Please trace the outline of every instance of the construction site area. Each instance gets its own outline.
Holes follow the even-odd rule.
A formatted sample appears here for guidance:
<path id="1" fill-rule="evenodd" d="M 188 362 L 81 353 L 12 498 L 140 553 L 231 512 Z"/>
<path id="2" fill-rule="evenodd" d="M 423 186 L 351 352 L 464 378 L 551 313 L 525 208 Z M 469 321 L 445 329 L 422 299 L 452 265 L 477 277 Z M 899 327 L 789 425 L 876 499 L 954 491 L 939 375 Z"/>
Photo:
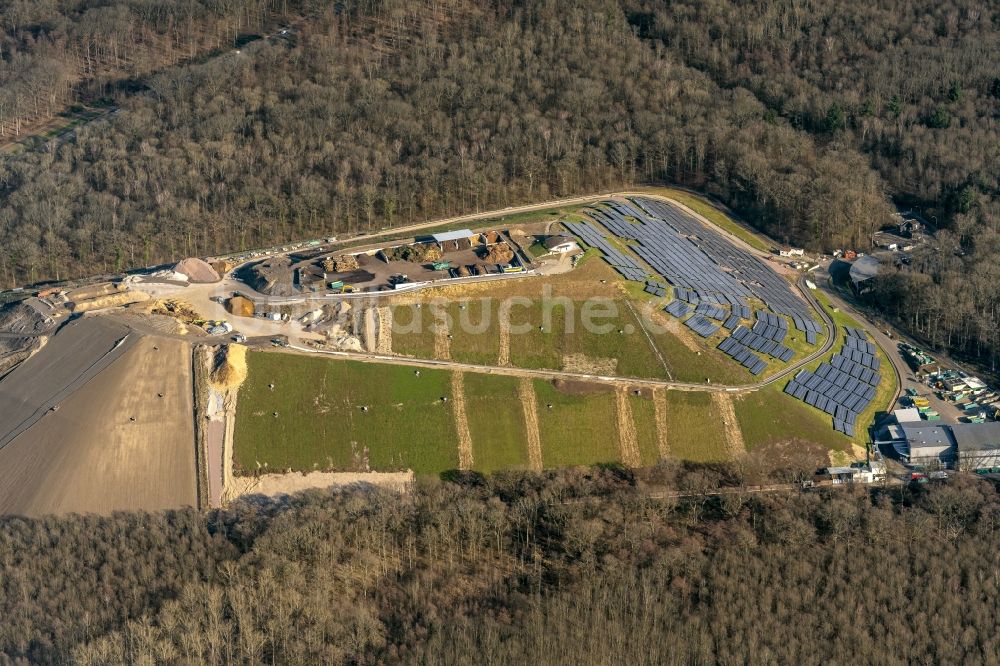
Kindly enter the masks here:
<path id="1" fill-rule="evenodd" d="M 856 459 L 868 441 L 867 424 L 895 398 L 891 378 L 863 375 L 857 398 L 832 385 L 822 404 L 795 388 L 814 374 L 829 378 L 847 353 L 872 366 L 887 359 L 875 343 L 859 341 L 860 323 L 822 305 L 796 269 L 770 263 L 764 252 L 675 201 L 649 196 L 620 196 L 538 211 L 478 230 L 451 221 L 445 229 L 389 241 L 315 242 L 234 257 L 198 258 L 104 279 L 0 296 L 0 465 L 19 472 L 0 481 L 0 512 L 33 514 L 183 506 L 216 507 L 242 495 L 352 482 L 404 485 L 414 476 L 458 470 L 489 472 L 598 464 L 649 466 L 667 458 L 707 462 L 748 456 L 776 461 L 805 457 L 819 465 Z"/>

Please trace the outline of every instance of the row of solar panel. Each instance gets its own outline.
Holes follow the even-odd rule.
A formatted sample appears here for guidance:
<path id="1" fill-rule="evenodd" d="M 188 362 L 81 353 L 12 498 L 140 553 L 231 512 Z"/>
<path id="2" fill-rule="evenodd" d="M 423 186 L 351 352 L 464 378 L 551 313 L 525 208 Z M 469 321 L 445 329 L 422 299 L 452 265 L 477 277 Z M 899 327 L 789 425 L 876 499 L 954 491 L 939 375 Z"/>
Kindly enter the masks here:
<path id="1" fill-rule="evenodd" d="M 766 369 L 768 364 L 745 346 L 731 337 L 727 337 L 717 347 L 749 370 L 755 376 L 760 374 Z"/>
<path id="2" fill-rule="evenodd" d="M 855 338 L 862 340 L 867 340 L 867 336 L 865 332 L 861 329 L 844 326 L 847 336 Z"/>
<path id="3" fill-rule="evenodd" d="M 863 367 L 855 363 L 848 361 L 846 365 L 843 361 L 839 366 L 833 364 L 834 362 L 832 358 L 830 363 L 824 363 L 817 368 L 815 374 L 825 379 L 830 379 L 825 372 L 827 370 L 833 373 L 842 373 L 868 386 L 877 386 L 882 379 L 882 376 L 868 368 Z"/>
<path id="4" fill-rule="evenodd" d="M 647 284 L 644 289 L 645 292 L 650 294 L 656 297 L 664 297 L 666 294 L 666 290 L 662 288 Z"/>
<path id="5" fill-rule="evenodd" d="M 687 315 L 691 310 L 691 306 L 679 300 L 674 300 L 664 308 L 665 311 L 678 318 L 681 318 Z"/>
<path id="6" fill-rule="evenodd" d="M 605 261 L 628 280 L 637 281 L 643 281 L 646 277 L 646 271 L 633 259 L 624 254 L 616 248 L 599 232 L 588 224 L 582 223 L 566 222 L 565 224 L 569 230 L 590 246 L 600 250 Z"/>
<path id="7" fill-rule="evenodd" d="M 742 344 L 754 350 L 773 357 L 785 362 L 790 361 L 794 355 L 794 351 L 788 347 L 778 342 L 764 338 L 743 326 L 739 326 L 733 330 L 732 337 Z"/>
<path id="8" fill-rule="evenodd" d="M 756 310 L 756 316 L 758 321 L 763 323 L 768 326 L 774 326 L 783 330 L 787 330 L 788 328 L 787 320 L 773 313 L 762 310 Z"/>
<path id="9" fill-rule="evenodd" d="M 834 429 L 845 434 L 850 437 L 853 437 L 855 434 L 855 425 L 850 423 L 834 418 Z"/>
<path id="10" fill-rule="evenodd" d="M 855 425 L 860 412 L 848 408 L 837 401 L 792 380 L 786 385 L 785 392 L 802 401 L 825 412 L 838 420 Z"/>
<path id="11" fill-rule="evenodd" d="M 721 307 L 703 302 L 696 307 L 696 312 L 704 315 L 712 319 L 723 320 L 727 318 L 727 311 Z"/>
<path id="12" fill-rule="evenodd" d="M 851 396 L 855 396 L 865 400 L 870 400 L 874 398 L 876 388 L 826 364 L 822 364 L 815 373 L 805 371 L 805 374 L 796 375 L 796 381 L 809 389 L 818 391 L 842 404 L 852 409 L 858 406 L 855 400 L 853 405 L 846 401 Z M 822 366 L 826 366 L 821 372 Z"/>
<path id="13" fill-rule="evenodd" d="M 857 418 L 874 400 L 882 376 L 877 372 L 878 359 L 867 352 L 869 343 L 863 338 L 864 332 L 857 328 L 845 327 L 848 336 L 840 353 L 834 354 L 829 363 L 822 363 L 815 372 L 801 371 L 786 385 L 785 392 L 832 415 L 834 429 L 849 436 L 854 436 Z M 866 367 L 863 363 L 874 364 L 876 368 Z"/>
<path id="14" fill-rule="evenodd" d="M 700 314 L 695 314 L 688 319 L 683 323 L 688 327 L 702 337 L 708 337 L 715 333 L 720 327 Z"/>
<path id="15" fill-rule="evenodd" d="M 727 318 L 723 324 L 723 327 L 728 330 L 732 330 L 741 324 L 741 318 L 737 315 L 734 314 Z"/>
<path id="16" fill-rule="evenodd" d="M 874 369 L 867 367 L 840 354 L 834 354 L 829 363 L 834 367 L 873 386 L 878 384 L 881 378 L 879 373 Z"/>
<path id="17" fill-rule="evenodd" d="M 668 283 L 657 280 L 648 279 L 646 283 L 648 287 L 649 286 L 665 290 L 669 288 L 669 284 Z"/>
<path id="18" fill-rule="evenodd" d="M 810 317 L 804 317 L 798 314 L 793 314 L 792 317 L 794 326 L 797 330 L 809 333 L 809 332 L 818 333 L 822 331 L 822 327 Z"/>
<path id="19" fill-rule="evenodd" d="M 673 290 L 675 297 L 695 305 L 703 302 L 720 305 L 724 307 L 730 307 L 734 313 L 739 314 L 743 318 L 749 318 L 750 314 L 750 307 L 744 303 L 740 297 L 731 295 L 708 292 L 680 287 L 674 287 Z"/>
<path id="20" fill-rule="evenodd" d="M 759 320 L 754 325 L 752 331 L 763 338 L 777 342 L 782 342 L 787 333 L 787 329 L 783 329 L 776 326 L 767 324 Z"/>
<path id="21" fill-rule="evenodd" d="M 846 337 L 844 340 L 844 348 L 858 350 L 864 353 L 873 355 L 876 353 L 875 346 L 873 343 L 854 337 Z"/>
<path id="22" fill-rule="evenodd" d="M 612 268 L 623 276 L 627 280 L 641 282 L 645 280 L 647 275 L 646 271 L 640 268 L 634 268 L 619 266 L 612 264 Z"/>

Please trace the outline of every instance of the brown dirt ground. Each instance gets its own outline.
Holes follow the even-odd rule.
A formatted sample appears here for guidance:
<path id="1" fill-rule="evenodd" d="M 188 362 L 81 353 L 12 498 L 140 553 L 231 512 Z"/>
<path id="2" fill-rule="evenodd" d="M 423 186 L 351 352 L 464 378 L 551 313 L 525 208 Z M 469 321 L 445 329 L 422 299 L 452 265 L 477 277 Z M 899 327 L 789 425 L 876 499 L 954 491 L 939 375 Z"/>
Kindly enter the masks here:
<path id="1" fill-rule="evenodd" d="M 377 472 L 321 472 L 278 474 L 267 474 L 256 477 L 242 477 L 237 480 L 236 496 L 259 495 L 274 497 L 314 489 L 338 488 L 365 485 L 379 486 L 405 493 L 412 484 L 414 477 L 412 471 L 383 473 Z"/>
<path id="2" fill-rule="evenodd" d="M 681 324 L 677 319 L 654 312 L 652 315 L 654 322 L 676 337 L 689 350 L 696 353 L 701 351 L 705 348 L 697 342 L 692 332 L 686 327 Z"/>
<path id="3" fill-rule="evenodd" d="M 628 398 L 628 392 L 626 387 L 619 387 L 616 393 L 616 418 L 622 462 L 629 467 L 636 468 L 641 466 L 641 455 L 639 450 L 632 412 Z"/>
<path id="4" fill-rule="evenodd" d="M 473 465 L 472 437 L 467 418 L 464 385 L 464 373 L 456 371 L 452 373 L 451 391 L 453 404 L 453 411 L 458 438 L 459 468 L 463 470 L 470 470 Z"/>
<path id="5" fill-rule="evenodd" d="M 144 337 L 90 382 L 63 401 L 58 411 L 47 415 L 0 451 L 0 512 L 37 516 L 52 513 L 81 512 L 109 513 L 118 510 L 154 510 L 192 506 L 197 504 L 190 345 L 181 341 Z"/>
<path id="6" fill-rule="evenodd" d="M 433 325 L 434 337 L 434 358 L 438 360 L 451 360 L 450 349 L 449 329 L 445 318 L 438 318 Z"/>
<path id="7" fill-rule="evenodd" d="M 608 393 L 615 390 L 614 386 L 607 384 L 589 382 L 577 380 L 571 380 L 557 379 L 552 381 L 554 388 L 567 395 L 586 395 Z"/>
<path id="8" fill-rule="evenodd" d="M 590 357 L 584 354 L 568 354 L 563 356 L 562 363 L 562 369 L 567 372 L 572 372 L 585 374 L 612 375 L 616 373 L 618 363 L 618 359 L 614 358 L 606 358 Z"/>
<path id="9" fill-rule="evenodd" d="M 511 365 L 510 356 L 510 334 L 509 319 L 505 317 L 500 317 L 499 322 L 499 350 L 497 364 L 500 367 L 507 367 Z"/>
<path id="10" fill-rule="evenodd" d="M 450 301 L 488 297 L 500 299 L 516 296 L 539 298 L 545 285 L 551 287 L 552 295 L 580 299 L 603 297 L 612 298 L 620 297 L 620 292 L 616 285 L 621 278 L 602 260 L 594 256 L 572 271 L 559 275 L 549 276 L 542 280 L 529 275 L 523 278 L 458 284 L 393 296 L 391 302 L 395 305 L 418 303 L 429 303 L 436 299 Z"/>
<path id="11" fill-rule="evenodd" d="M 727 394 L 714 391 L 711 395 L 712 401 L 723 421 L 725 428 L 726 448 L 731 460 L 746 453 L 746 447 L 733 405 L 732 398 Z"/>
<path id="12" fill-rule="evenodd" d="M 522 378 L 519 384 L 519 393 L 524 413 L 528 444 L 529 464 L 531 470 L 541 471 L 543 467 L 543 461 L 541 449 L 540 432 L 537 409 L 537 401 L 532 380 L 527 378 Z"/>
<path id="13" fill-rule="evenodd" d="M 392 354 L 392 309 L 387 306 L 382 306 L 377 309 L 378 327 L 376 352 L 383 355 L 388 355 Z"/>
<path id="14" fill-rule="evenodd" d="M 662 388 L 652 390 L 655 414 L 655 421 L 657 429 L 657 442 L 658 448 L 661 458 L 665 458 L 669 456 L 669 446 L 667 437 L 668 419 L 667 415 L 668 407 L 665 390 Z"/>

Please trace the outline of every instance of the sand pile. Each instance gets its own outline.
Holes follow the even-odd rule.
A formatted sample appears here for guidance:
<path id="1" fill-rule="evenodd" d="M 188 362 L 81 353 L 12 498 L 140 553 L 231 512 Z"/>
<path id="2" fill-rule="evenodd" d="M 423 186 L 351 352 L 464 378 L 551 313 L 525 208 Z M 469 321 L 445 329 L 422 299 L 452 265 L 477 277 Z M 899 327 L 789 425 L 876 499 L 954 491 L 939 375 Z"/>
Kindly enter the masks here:
<path id="1" fill-rule="evenodd" d="M 187 258 L 177 263 L 174 268 L 174 271 L 187 277 L 190 282 L 195 283 L 210 283 L 217 282 L 221 279 L 217 271 L 209 264 L 203 260 L 196 258 Z"/>
<path id="2" fill-rule="evenodd" d="M 255 313 L 255 307 L 253 301 L 241 296 L 234 296 L 226 301 L 226 306 L 227 311 L 236 316 L 249 317 L 253 317 Z"/>
<path id="3" fill-rule="evenodd" d="M 189 304 L 179 299 L 169 299 L 154 302 L 149 311 L 153 314 L 157 314 L 170 316 L 178 319 L 183 322 L 188 323 L 203 319 L 199 313 Z"/>
<path id="4" fill-rule="evenodd" d="M 210 263 L 210 265 L 220 276 L 225 274 L 232 270 L 235 266 L 235 265 L 225 260 L 217 260 Z"/>
<path id="5" fill-rule="evenodd" d="M 221 347 L 215 356 L 215 363 L 210 376 L 210 382 L 213 388 L 222 391 L 237 389 L 246 379 L 248 372 L 246 359 L 247 347 L 239 344 L 230 344 Z"/>
<path id="6" fill-rule="evenodd" d="M 77 302 L 117 293 L 121 290 L 119 286 L 111 283 L 104 283 L 80 288 L 70 291 L 66 294 L 67 300 L 71 302 Z"/>
<path id="7" fill-rule="evenodd" d="M 497 264 L 508 264 L 513 259 L 514 255 L 513 250 L 505 243 L 492 245 L 489 249 L 484 258 L 487 262 Z"/>
<path id="8" fill-rule="evenodd" d="M 127 291 L 82 301 L 78 301 L 69 303 L 70 309 L 75 313 L 79 313 L 114 307 L 119 307 L 136 303 L 147 301 L 151 298 L 149 294 L 141 291 Z"/>

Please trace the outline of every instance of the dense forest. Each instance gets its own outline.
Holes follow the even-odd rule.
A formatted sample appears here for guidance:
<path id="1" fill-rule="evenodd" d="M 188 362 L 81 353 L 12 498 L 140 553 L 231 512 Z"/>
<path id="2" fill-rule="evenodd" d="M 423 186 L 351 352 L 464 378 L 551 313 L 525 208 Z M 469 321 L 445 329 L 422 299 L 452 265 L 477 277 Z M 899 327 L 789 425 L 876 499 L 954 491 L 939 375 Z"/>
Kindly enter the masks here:
<path id="1" fill-rule="evenodd" d="M 651 487 L 718 473 L 660 468 L 641 480 L 611 469 L 425 483 L 407 497 L 365 490 L 337 493 L 316 491 L 279 502 L 247 502 L 209 515 L 186 510 L 163 514 L 0 520 L 0 659 L 41 663 L 484 663 L 581 664 L 798 663 L 993 663 L 1000 649 L 997 597 L 1000 592 L 1000 498 L 990 482 L 961 476 L 941 486 L 657 498 Z"/>
<path id="2" fill-rule="evenodd" d="M 187 255 L 236 250 L 314 235 L 354 231 L 636 184 L 679 183 L 713 195 L 776 239 L 826 251 L 839 247 L 868 248 L 871 232 L 891 221 L 892 202 L 912 208 L 939 227 L 935 249 L 886 274 L 874 295 L 880 307 L 926 341 L 992 364 L 1000 357 L 1000 315 L 991 265 L 998 242 L 1000 138 L 1000 8 L 971 0 L 794 1 L 746 2 L 550 0 L 541 2 L 446 0 L 360 0 L 332 3 L 315 0 L 47 0 L 0 0 L 0 132 L 9 132 L 16 121 L 95 93 L 110 97 L 118 111 L 34 150 L 0 158 L 0 285 L 13 285 L 158 263 Z M 279 39 L 271 30 L 281 24 L 293 28 Z"/>

